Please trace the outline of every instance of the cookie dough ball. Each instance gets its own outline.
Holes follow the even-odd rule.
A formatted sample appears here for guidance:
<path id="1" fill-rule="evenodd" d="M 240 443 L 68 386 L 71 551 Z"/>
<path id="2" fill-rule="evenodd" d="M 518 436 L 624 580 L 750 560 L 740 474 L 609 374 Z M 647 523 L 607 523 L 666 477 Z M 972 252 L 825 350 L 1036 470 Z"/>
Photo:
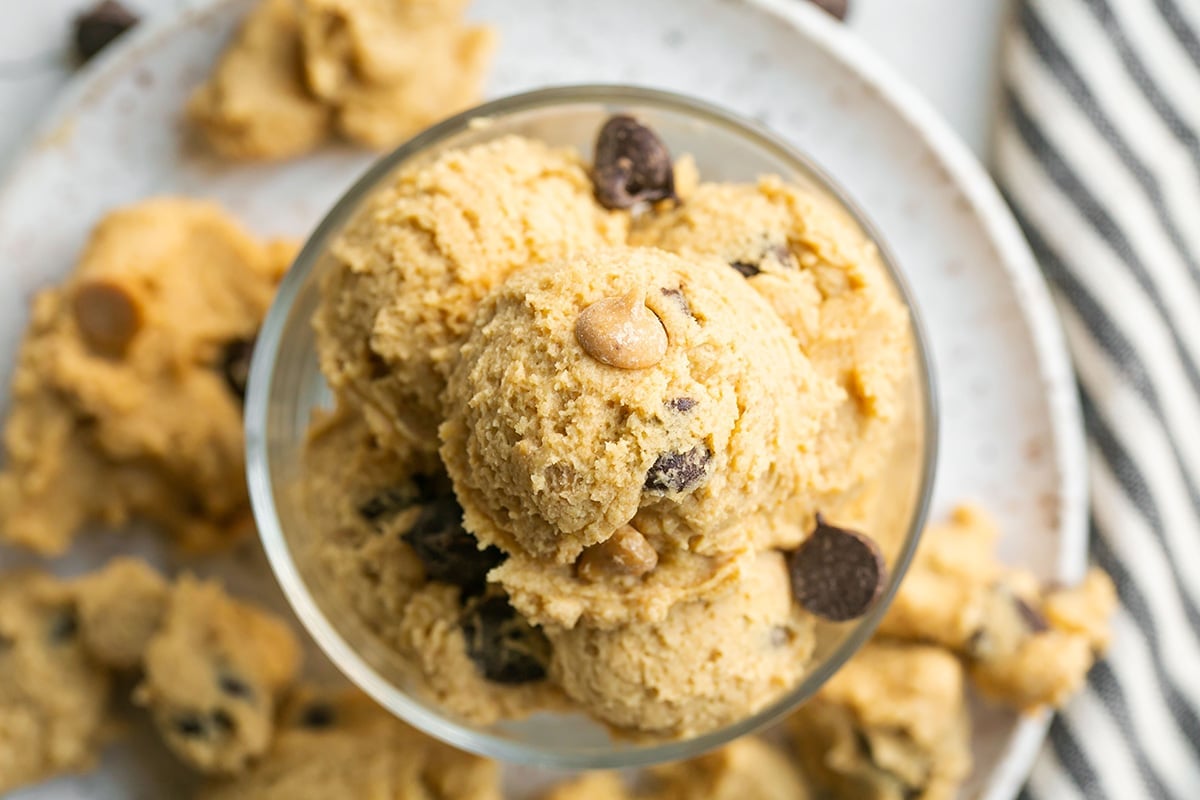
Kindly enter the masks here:
<path id="1" fill-rule="evenodd" d="M 137 559 L 121 557 L 113 560 L 101 570 L 86 576 L 74 584 L 79 619 L 80 635 L 93 657 L 105 665 L 117 669 L 131 669 L 139 665 L 151 640 L 158 630 L 165 614 L 169 595 L 169 585 L 161 575 L 146 563 Z"/>
<path id="2" fill-rule="evenodd" d="M 98 755 L 110 688 L 110 674 L 90 657 L 79 635 L 78 617 L 70 590 L 49 576 L 35 573 L 0 574 L 0 793 L 65 772 L 80 771 L 93 765 Z"/>
<path id="3" fill-rule="evenodd" d="M 836 414 L 810 445 L 821 461 L 817 476 L 822 511 L 836 511 L 836 501 L 879 475 L 910 400 L 913 356 L 908 314 L 892 288 L 876 247 L 864 237 L 842 209 L 826 199 L 769 176 L 752 185 L 702 183 L 681 205 L 644 216 L 631 234 L 631 243 L 655 246 L 688 256 L 712 256 L 759 293 L 786 323 L 819 374 L 831 383 L 836 393 Z"/>
<path id="4" fill-rule="evenodd" d="M 280 734 L 265 757 L 241 776 L 210 781 L 197 795 L 198 800 L 306 800 L 314 798 L 451 798 L 455 800 L 501 800 L 497 763 L 459 751 L 412 730 L 359 692 L 302 690 L 283 713 Z"/>
<path id="5" fill-rule="evenodd" d="M 315 321 L 322 372 L 340 397 L 359 408 L 384 446 L 413 441 L 431 451 L 438 446 L 436 428 L 444 417 L 440 398 L 460 345 L 470 329 L 480 298 L 515 269 L 609 243 L 625 240 L 626 217 L 602 210 L 594 201 L 586 168 L 576 153 L 518 137 L 506 137 L 488 143 L 445 153 L 433 162 L 403 170 L 389 187 L 374 196 L 338 240 L 333 243 Z"/>
<path id="6" fill-rule="evenodd" d="M 187 764 L 205 773 L 236 774 L 266 751 L 273 737 L 277 698 L 294 679 L 299 665 L 299 647 L 291 631 L 282 621 L 254 607 L 233 600 L 217 585 L 185 576 L 174 586 L 162 628 L 147 647 L 144 663 L 144 677 L 134 699 L 148 708 L 168 747 Z"/>
<path id="7" fill-rule="evenodd" d="M 485 298 L 448 388 L 442 455 L 466 512 L 467 526 L 484 542 L 495 543 L 512 555 L 567 564 L 629 522 L 643 535 L 664 535 L 672 546 L 706 555 L 737 553 L 752 546 L 734 519 L 773 512 L 783 499 L 803 493 L 818 464 L 807 443 L 823 425 L 832 399 L 778 318 L 736 273 L 648 248 L 608 248 L 521 270 Z M 628 368 L 607 363 L 649 346 L 635 357 L 654 359 Z M 608 345 L 627 348 L 623 353 L 596 354 Z"/>
<path id="8" fill-rule="evenodd" d="M 775 551 L 761 553 L 735 588 L 726 594 L 677 605 L 662 624 L 634 625 L 607 631 L 581 627 L 549 634 L 554 647 L 552 673 L 566 693 L 594 716 L 618 728 L 681 736 L 707 731 L 757 711 L 796 684 L 805 671 L 815 641 L 812 621 L 795 607 L 783 557 Z"/>
<path id="9" fill-rule="evenodd" d="M 95 229 L 74 272 L 64 284 L 37 295 L 13 379 L 11 412 L 3 434 L 8 459 L 0 478 L 0 537 L 49 555 L 64 551 L 76 530 L 89 522 L 117 526 L 139 517 L 166 528 L 183 546 L 212 550 L 251 528 L 244 468 L 242 403 L 251 344 L 294 249 L 284 243 L 260 244 L 217 206 L 190 199 L 155 199 L 111 213 Z"/>

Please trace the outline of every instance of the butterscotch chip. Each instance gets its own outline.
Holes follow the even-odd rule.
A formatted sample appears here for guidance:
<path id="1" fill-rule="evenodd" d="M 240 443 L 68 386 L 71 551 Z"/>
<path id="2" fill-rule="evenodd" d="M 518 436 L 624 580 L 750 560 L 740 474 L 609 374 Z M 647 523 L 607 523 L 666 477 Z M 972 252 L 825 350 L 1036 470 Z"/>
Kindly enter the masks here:
<path id="1" fill-rule="evenodd" d="M 668 342 L 666 330 L 661 320 L 646 306 L 642 292 L 632 291 L 621 297 L 607 297 L 592 304 L 580 314 L 575 329 L 576 338 L 586 353 L 600 362 L 623 369 L 646 369 L 659 363 L 666 353 Z"/>
<path id="2" fill-rule="evenodd" d="M 95 280 L 82 284 L 74 293 L 73 312 L 81 333 L 91 347 L 104 354 L 118 356 L 123 354 L 130 343 L 142 327 L 143 317 L 141 306 L 128 290 L 117 283 L 105 280 Z"/>
<path id="3" fill-rule="evenodd" d="M 657 566 L 658 554 L 642 534 L 631 526 L 625 525 L 612 534 L 611 538 L 585 549 L 576 566 L 578 576 L 590 582 L 602 581 L 606 578 L 627 576 L 638 577 L 651 571 Z"/>

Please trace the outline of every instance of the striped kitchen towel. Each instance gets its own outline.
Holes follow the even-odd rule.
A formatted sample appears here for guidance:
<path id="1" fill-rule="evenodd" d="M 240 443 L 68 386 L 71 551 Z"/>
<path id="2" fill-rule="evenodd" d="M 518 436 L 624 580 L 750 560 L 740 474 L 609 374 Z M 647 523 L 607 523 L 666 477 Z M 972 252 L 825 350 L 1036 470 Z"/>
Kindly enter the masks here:
<path id="1" fill-rule="evenodd" d="M 1096 561 L 1115 578 L 1121 602 L 1111 655 L 1093 671 L 1088 689 L 1054 720 L 1047 746 L 1033 772 L 1024 796 L 1034 800 L 1173 798 L 1200 800 L 1200 0 L 1019 0 L 1003 52 L 1003 114 L 993 150 L 996 174 L 1053 289 L 1075 362 L 1090 445 L 1092 553 Z"/>

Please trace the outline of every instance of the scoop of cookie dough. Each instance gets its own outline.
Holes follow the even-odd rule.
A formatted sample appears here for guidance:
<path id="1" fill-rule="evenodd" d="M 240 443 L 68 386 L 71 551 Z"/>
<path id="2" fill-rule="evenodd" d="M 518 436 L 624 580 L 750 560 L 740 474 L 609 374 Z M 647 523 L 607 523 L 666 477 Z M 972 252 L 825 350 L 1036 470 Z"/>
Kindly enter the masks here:
<path id="1" fill-rule="evenodd" d="M 1004 566 L 996 557 L 995 544 L 998 533 L 995 523 L 981 510 L 967 505 L 955 510 L 947 522 L 930 526 L 923 535 L 913 563 L 880 627 L 880 634 L 910 640 L 935 642 L 967 658 L 972 679 L 990 696 L 1022 709 L 1062 704 L 1081 686 L 1097 657 L 1107 647 L 1109 619 L 1117 603 L 1111 579 L 1094 568 L 1077 588 L 1043 587 L 1029 572 Z"/>
<path id="2" fill-rule="evenodd" d="M 334 245 L 315 321 L 322 372 L 339 395 L 360 410 L 384 446 L 411 441 L 431 451 L 438 446 L 436 427 L 444 418 L 441 395 L 462 341 L 469 331 L 482 295 L 519 267 L 625 239 L 625 218 L 602 210 L 593 200 L 587 172 L 577 154 L 523 138 L 508 137 L 442 155 L 432 163 L 403 170 L 390 187 L 378 193 Z"/>
<path id="3" fill-rule="evenodd" d="M 817 695 L 801 707 L 788 722 L 804 772 L 834 796 L 867 800 L 952 800 L 971 769 L 970 738 L 964 696 L 964 669 L 953 655 L 938 647 L 882 642 L 869 643 L 824 685 Z"/>
<path id="4" fill-rule="evenodd" d="M 12 382 L 12 408 L 3 434 L 8 459 L 0 478 L 0 537 L 43 553 L 62 553 L 78 528 L 90 523 L 118 525 L 140 516 L 165 528 L 186 547 L 209 548 L 225 543 L 248 528 L 250 520 L 243 464 L 242 415 L 245 357 L 294 249 L 281 243 L 259 244 L 217 207 L 195 200 L 155 199 L 111 213 L 96 227 L 73 274 L 62 284 L 37 295 Z"/>
<path id="5" fill-rule="evenodd" d="M 820 467 L 815 478 L 822 512 L 837 513 L 837 500 L 878 475 L 905 409 L 912 362 L 909 320 L 888 279 L 876 247 L 855 228 L 842 209 L 816 195 L 770 176 L 754 184 L 702 183 L 688 195 L 686 202 L 641 217 L 629 237 L 632 244 L 656 246 L 688 257 L 711 256 L 759 293 L 786 323 L 817 372 L 831 383 L 836 394 L 835 413 L 814 439 L 812 449 L 819 454 Z"/>
<path id="6" fill-rule="evenodd" d="M 278 737 L 265 757 L 241 776 L 211 781 L 197 794 L 197 800 L 298 800 L 337 798 L 443 798 L 447 800 L 501 800 L 497 764 L 439 743 L 404 725 L 360 693 L 349 691 L 336 693 L 308 690 L 298 693 L 285 712 Z"/>
<path id="7" fill-rule="evenodd" d="M 467 525 L 483 542 L 497 544 L 513 557 L 568 564 L 630 522 L 642 536 L 661 537 L 663 546 L 710 556 L 733 554 L 768 544 L 747 540 L 753 528 L 734 521 L 776 512 L 784 500 L 804 493 L 819 465 L 806 443 L 823 425 L 832 397 L 799 352 L 795 341 L 768 306 L 735 273 L 647 248 L 608 248 L 520 270 L 485 298 L 445 394 L 449 415 L 441 429 L 443 458 L 466 512 Z M 642 347 L 641 337 L 665 334 L 667 345 L 656 362 L 627 369 L 596 357 L 580 329 L 595 337 L 615 339 L 626 351 Z M 621 307 L 596 318 L 583 315 L 605 299 L 617 299 Z"/>
<path id="8" fill-rule="evenodd" d="M 565 631 L 547 630 L 554 647 L 552 674 L 566 693 L 594 716 L 617 727 L 671 735 L 686 735 L 718 727 L 759 710 L 793 685 L 804 672 L 814 644 L 813 622 L 794 605 L 784 560 L 777 552 L 767 551 L 758 555 L 737 584 L 725 593 L 676 605 L 661 624 L 633 624 L 608 631 L 581 626 Z"/>
<path id="9" fill-rule="evenodd" d="M 0 574 L 0 793 L 64 772 L 81 771 L 93 765 L 99 752 L 110 689 L 110 674 L 91 657 L 81 640 L 74 598 L 69 588 L 49 576 L 32 573 Z"/>
<path id="10" fill-rule="evenodd" d="M 278 695 L 292 682 L 298 669 L 299 647 L 291 631 L 278 619 L 254 607 L 233 600 L 216 585 L 183 576 L 173 588 L 161 628 L 148 645 L 144 657 L 144 676 L 134 698 L 148 708 L 168 747 L 187 764 L 205 773 L 230 774 L 240 771 L 266 751 L 272 740 Z"/>

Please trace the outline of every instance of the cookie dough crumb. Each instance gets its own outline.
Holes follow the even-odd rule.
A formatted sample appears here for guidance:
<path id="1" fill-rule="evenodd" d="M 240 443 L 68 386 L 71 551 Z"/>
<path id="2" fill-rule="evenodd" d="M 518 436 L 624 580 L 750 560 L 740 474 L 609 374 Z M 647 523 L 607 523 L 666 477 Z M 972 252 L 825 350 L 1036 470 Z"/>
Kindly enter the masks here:
<path id="1" fill-rule="evenodd" d="M 148 645 L 160 627 L 167 608 L 169 585 L 160 574 L 144 562 L 131 558 L 117 558 L 101 570 L 79 579 L 73 587 L 77 602 L 81 639 L 96 660 L 114 669 L 133 669 L 141 663 Z"/>
<path id="2" fill-rule="evenodd" d="M 135 701 L 149 708 L 156 725 L 170 749 L 187 764 L 205 773 L 230 774 L 239 772 L 268 749 L 273 736 L 277 697 L 294 680 L 299 664 L 299 645 L 288 627 L 273 616 L 228 597 L 218 585 L 183 576 L 174 587 L 162 627 L 147 647 L 144 662 L 145 675 L 135 694 Z"/>
<path id="3" fill-rule="evenodd" d="M 804 772 L 835 796 L 865 800 L 951 800 L 970 771 L 970 732 L 964 700 L 964 672 L 959 660 L 942 648 L 877 641 L 867 645 L 830 679 L 812 700 L 802 706 L 788 721 Z"/>
<path id="4" fill-rule="evenodd" d="M 0 576 L 0 793 L 62 773 L 83 771 L 95 764 L 102 741 L 111 681 L 109 673 L 89 655 L 79 635 L 79 621 L 72 593 L 64 584 L 42 573 L 9 573 Z"/>
<path id="5" fill-rule="evenodd" d="M 78 528 L 90 523 L 117 526 L 139 516 L 160 525 L 188 548 L 209 549 L 225 544 L 251 526 L 243 466 L 241 398 L 232 392 L 222 371 L 221 356 L 229 342 L 253 337 L 295 249 L 282 243 L 262 246 L 216 206 L 195 200 L 164 198 L 146 201 L 109 214 L 96 226 L 71 277 L 36 297 L 12 382 L 12 408 L 3 434 L 8 461 L 0 475 L 0 537 L 45 554 L 63 553 Z"/>

